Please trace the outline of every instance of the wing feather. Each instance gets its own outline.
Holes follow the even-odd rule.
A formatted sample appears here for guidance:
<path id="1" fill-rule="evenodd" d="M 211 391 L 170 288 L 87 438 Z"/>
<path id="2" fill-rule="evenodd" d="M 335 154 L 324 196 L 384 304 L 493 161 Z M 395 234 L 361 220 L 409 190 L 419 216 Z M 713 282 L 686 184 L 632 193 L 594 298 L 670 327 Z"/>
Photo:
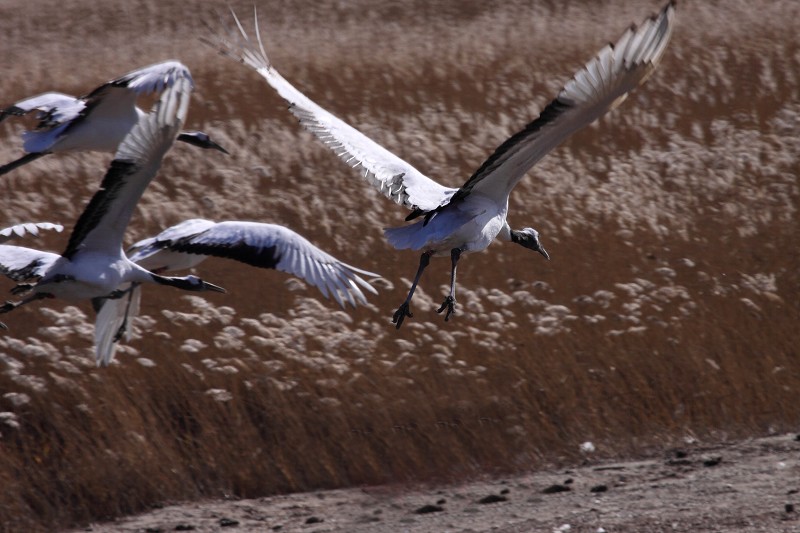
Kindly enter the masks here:
<path id="1" fill-rule="evenodd" d="M 83 98 L 83 100 L 93 100 L 106 95 L 113 89 L 123 89 L 138 96 L 162 92 L 173 87 L 179 82 L 183 84 L 188 83 L 191 89 L 194 90 L 194 83 L 189 69 L 179 61 L 169 60 L 137 69 L 97 87 Z"/>
<path id="2" fill-rule="evenodd" d="M 17 282 L 32 280 L 36 280 L 42 277 L 47 271 L 60 257 L 58 254 L 46 252 L 24 247 L 0 244 L 0 273 Z"/>
<path id="3" fill-rule="evenodd" d="M 672 32 L 675 2 L 671 1 L 656 15 L 649 18 L 639 27 L 631 26 L 616 43 L 607 45 L 570 80 L 559 94 L 542 112 L 540 116 L 507 140 L 493 153 L 453 196 L 453 200 L 462 198 L 475 190 L 501 201 L 505 198 L 529 169 L 550 151 L 575 132 L 591 123 L 621 103 L 633 89 L 642 84 L 654 70 L 663 54 Z"/>
<path id="4" fill-rule="evenodd" d="M 22 223 L 0 230 L 0 244 L 18 237 L 23 237 L 27 235 L 38 236 L 40 230 L 50 230 L 58 232 L 63 231 L 63 225 L 46 222 L 42 222 L 38 223 Z"/>
<path id="5" fill-rule="evenodd" d="M 142 119 L 126 137 L 120 146 L 102 182 L 100 189 L 94 196 L 78 220 L 63 255 L 70 259 L 77 251 L 94 249 L 110 252 L 121 246 L 122 238 L 134 209 L 144 191 L 159 169 L 163 157 L 174 141 L 178 131 L 185 120 L 192 86 L 190 78 L 176 81 L 174 85 L 162 93 L 152 112 Z"/>
<path id="6" fill-rule="evenodd" d="M 85 103 L 76 97 L 56 92 L 49 92 L 25 99 L 14 104 L 7 108 L 0 111 L 0 122 L 10 116 L 22 116 L 36 110 L 39 123 L 36 129 L 50 129 L 78 117 L 85 107 Z"/>
<path id="7" fill-rule="evenodd" d="M 342 305 L 340 294 L 355 306 L 355 301 L 351 294 L 356 286 L 356 299 L 363 302 L 358 285 L 376 294 L 375 289 L 360 276 L 378 277 L 378 275 L 346 264 L 325 252 L 294 231 L 279 225 L 253 222 L 226 221 L 214 224 L 196 233 L 173 232 L 174 238 L 160 240 L 159 245 L 162 249 L 173 253 L 196 254 L 233 259 L 256 267 L 274 269 L 297 276 L 319 289 L 325 297 L 331 295 Z M 194 222 L 197 227 L 205 225 Z"/>
<path id="8" fill-rule="evenodd" d="M 98 366 L 107 366 L 113 359 L 118 341 L 124 336 L 125 340 L 130 340 L 131 332 L 131 324 L 134 318 L 138 316 L 141 298 L 141 285 L 131 286 L 126 284 L 120 287 L 121 290 L 130 289 L 129 293 L 118 299 L 102 299 L 100 307 L 97 311 L 97 316 L 95 322 L 95 355 Z"/>
<path id="9" fill-rule="evenodd" d="M 445 187 L 424 175 L 410 164 L 397 156 L 312 101 L 281 76 L 269 61 L 262 43 L 256 16 L 255 27 L 257 42 L 251 41 L 235 13 L 231 12 L 237 29 L 227 27 L 226 35 L 216 34 L 215 42 L 205 41 L 223 54 L 255 70 L 289 105 L 289 111 L 326 146 L 353 168 L 363 167 L 363 177 L 389 199 L 411 209 L 431 210 L 447 203 L 456 189 Z"/>

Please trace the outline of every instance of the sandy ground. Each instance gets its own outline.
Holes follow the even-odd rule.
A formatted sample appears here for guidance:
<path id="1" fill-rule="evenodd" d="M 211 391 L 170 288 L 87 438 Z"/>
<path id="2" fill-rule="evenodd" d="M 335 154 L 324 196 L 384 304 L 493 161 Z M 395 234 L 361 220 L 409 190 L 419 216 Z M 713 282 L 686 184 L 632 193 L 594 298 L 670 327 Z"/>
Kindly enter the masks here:
<path id="1" fill-rule="evenodd" d="M 575 532 L 659 532 L 663 531 L 766 532 L 800 532 L 800 435 L 783 435 L 715 446 L 690 446 L 665 452 L 663 456 L 640 461 L 588 464 L 566 470 L 547 470 L 515 477 L 450 486 L 418 488 L 373 487 L 303 493 L 248 500 L 212 501 L 170 506 L 112 523 L 96 524 L 84 530 L 98 532 L 236 531 L 327 532 L 434 532 L 455 531 L 511 533 L 532 531 Z"/>

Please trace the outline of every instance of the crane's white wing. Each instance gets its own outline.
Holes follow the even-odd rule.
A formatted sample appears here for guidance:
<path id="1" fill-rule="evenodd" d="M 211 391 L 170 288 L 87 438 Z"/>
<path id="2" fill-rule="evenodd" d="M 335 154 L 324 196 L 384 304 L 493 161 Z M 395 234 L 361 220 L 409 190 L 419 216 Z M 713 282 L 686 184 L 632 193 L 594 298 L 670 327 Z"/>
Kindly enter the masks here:
<path id="1" fill-rule="evenodd" d="M 24 150 L 30 154 L 54 151 L 83 150 L 114 150 L 138 119 L 140 112 L 136 107 L 137 98 L 145 94 L 160 93 L 174 86 L 178 80 L 186 80 L 193 86 L 191 75 L 187 67 L 180 62 L 172 60 L 144 67 L 103 84 L 81 98 L 77 98 L 56 92 L 39 95 L 16 103 L 0 112 L 0 121 L 11 115 L 23 115 L 37 109 L 39 122 L 35 130 L 23 132 Z M 26 157 L 3 168 L 3 174 L 30 161 L 34 157 Z M 64 137 L 82 128 L 91 120 L 91 125 L 72 141 L 64 142 Z"/>
<path id="2" fill-rule="evenodd" d="M 649 18 L 639 27 L 630 26 L 616 43 L 607 45 L 572 78 L 558 95 L 543 111 L 540 116 L 502 144 L 453 196 L 453 202 L 476 190 L 497 199 L 504 199 L 529 169 L 551 150 L 576 131 L 584 127 L 622 103 L 629 93 L 649 77 L 662 57 L 672 32 L 675 2 L 671 0 L 659 13 Z"/>
<path id="3" fill-rule="evenodd" d="M 130 260 L 151 271 L 157 272 L 186 269 L 191 268 L 203 261 L 208 256 L 175 252 L 169 249 L 170 242 L 189 236 L 196 235 L 214 226 L 215 222 L 203 219 L 189 219 L 166 229 L 154 237 L 147 238 L 139 241 L 129 247 L 126 252 Z"/>
<path id="4" fill-rule="evenodd" d="M 58 254 L 50 253 L 24 247 L 0 244 L 0 272 L 11 279 L 18 282 L 37 279 L 43 276 L 46 272 L 60 257 Z"/>
<path id="5" fill-rule="evenodd" d="M 358 285 L 375 294 L 375 289 L 358 275 L 377 277 L 379 275 L 344 264 L 315 246 L 297 233 L 278 225 L 235 221 L 218 223 L 202 219 L 189 219 L 167 229 L 153 237 L 141 240 L 127 249 L 129 259 L 149 270 L 159 272 L 192 267 L 210 256 L 234 259 L 258 267 L 275 269 L 298 276 L 319 289 L 327 298 L 330 293 L 342 307 L 346 301 L 355 306 L 357 301 L 365 305 L 366 299 Z M 141 300 L 141 286 L 131 287 L 127 284 L 117 288 L 131 291 L 118 299 L 105 299 L 94 301 L 97 314 L 95 326 L 96 359 L 99 365 L 107 365 L 113 358 L 117 342 L 124 335 L 129 335 L 131 321 L 137 316 Z"/>
<path id="6" fill-rule="evenodd" d="M 106 366 L 112 361 L 116 350 L 117 342 L 124 336 L 126 340 L 130 340 L 131 324 L 134 318 L 138 315 L 141 301 L 141 285 L 130 286 L 129 283 L 119 287 L 120 290 L 130 290 L 123 297 L 116 299 L 105 299 L 97 301 L 97 315 L 95 323 L 95 347 L 96 361 L 98 365 Z"/>
<path id="7" fill-rule="evenodd" d="M 178 61 L 170 60 L 138 69 L 106 83 L 98 87 L 88 94 L 82 97 L 86 107 L 82 115 L 104 115 L 115 117 L 134 112 L 136 99 L 140 96 L 149 94 L 160 93 L 175 86 L 179 82 L 184 85 L 188 84 L 190 91 L 194 89 L 194 83 L 188 68 Z"/>
<path id="8" fill-rule="evenodd" d="M 172 86 L 163 92 L 151 112 L 138 122 L 121 144 L 102 182 L 100 190 L 93 197 L 77 222 L 63 256 L 69 259 L 78 251 L 99 250 L 112 254 L 121 246 L 123 235 L 135 207 L 147 186 L 157 173 L 163 157 L 172 144 L 186 117 L 192 86 L 191 78 L 177 79 Z"/>
<path id="9" fill-rule="evenodd" d="M 299 120 L 301 124 L 315 135 L 349 165 L 354 168 L 360 168 L 365 179 L 393 201 L 412 209 L 431 210 L 447 203 L 456 189 L 445 187 L 422 174 L 410 164 L 387 150 L 357 130 L 313 102 L 281 76 L 270 63 L 261 41 L 256 16 L 255 27 L 257 43 L 251 41 L 234 13 L 232 12 L 238 29 L 226 28 L 227 35 L 216 35 L 216 42 L 205 41 L 223 54 L 252 68 L 289 103 L 289 109 Z"/>
<path id="10" fill-rule="evenodd" d="M 144 94 L 159 93 L 174 86 L 179 80 L 188 80 L 193 90 L 194 83 L 188 68 L 180 62 L 175 60 L 170 60 L 144 67 L 133 71 L 107 83 L 106 86 L 125 88 L 140 95 Z"/>
<path id="11" fill-rule="evenodd" d="M 192 90 L 195 86 L 190 72 L 186 66 L 176 61 L 166 61 L 139 69 L 103 84 L 81 98 L 85 105 L 79 116 L 67 124 L 65 128 L 38 139 L 33 135 L 25 147 L 27 151 L 49 142 L 53 150 L 115 150 L 123 137 L 130 132 L 143 113 L 136 106 L 137 99 L 142 95 L 159 94 L 175 87 L 178 82 Z M 79 139 L 61 139 L 74 133 Z M 82 130 L 80 134 L 75 130 Z"/>
<path id="12" fill-rule="evenodd" d="M 359 276 L 380 277 L 373 273 L 353 267 L 340 261 L 317 247 L 296 232 L 279 225 L 251 222 L 227 221 L 214 224 L 200 231 L 177 237 L 176 227 L 170 229 L 174 236 L 171 240 L 161 239 L 158 244 L 164 252 L 190 254 L 195 254 L 233 259 L 256 267 L 275 269 L 297 276 L 319 289 L 327 298 L 330 294 L 342 307 L 346 301 L 354 306 L 358 303 L 367 304 L 360 287 L 376 294 L 375 288 Z M 201 226 L 209 221 L 194 220 L 185 222 L 184 230 Z M 148 261 L 158 262 L 157 254 L 147 256 Z"/>
<path id="13" fill-rule="evenodd" d="M 10 116 L 22 116 L 33 111 L 38 111 L 37 118 L 39 122 L 36 129 L 49 129 L 70 121 L 78 117 L 85 107 L 83 100 L 66 94 L 55 92 L 51 92 L 38 95 L 18 102 L 0 111 L 0 122 Z"/>
<path id="14" fill-rule="evenodd" d="M 194 89 L 194 83 L 188 68 L 178 61 L 171 60 L 144 67 L 130 72 L 120 77 L 110 81 L 98 87 L 82 98 L 89 108 L 101 105 L 113 106 L 116 98 L 128 98 L 130 94 L 134 97 L 148 94 L 159 93 L 173 87 L 180 80 L 182 84 L 188 81 L 190 88 Z"/>
<path id="15" fill-rule="evenodd" d="M 22 223 L 0 230 L 0 244 L 19 237 L 23 237 L 27 235 L 38 236 L 40 230 L 52 230 L 58 232 L 63 231 L 63 225 L 46 222 L 42 222 L 38 223 Z"/>
<path id="16" fill-rule="evenodd" d="M 51 92 L 35 96 L 18 102 L 0 112 L 0 122 L 10 116 L 20 116 L 36 111 L 37 125 L 33 130 L 23 132 L 22 137 L 25 151 L 29 153 L 37 153 L 49 151 L 53 145 L 64 133 L 76 119 L 82 116 L 86 109 L 86 103 L 81 99 L 58 92 Z M 19 166 L 13 163 L 7 168 L 3 167 L 3 174 Z M 24 164 L 28 158 L 19 163 Z"/>

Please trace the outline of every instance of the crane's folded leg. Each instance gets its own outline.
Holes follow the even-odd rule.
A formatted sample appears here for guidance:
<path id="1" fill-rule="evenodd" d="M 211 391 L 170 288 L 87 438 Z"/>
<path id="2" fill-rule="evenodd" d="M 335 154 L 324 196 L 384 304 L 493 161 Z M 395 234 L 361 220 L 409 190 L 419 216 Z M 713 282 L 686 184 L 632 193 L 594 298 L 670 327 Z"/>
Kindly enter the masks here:
<path id="1" fill-rule="evenodd" d="M 428 265 L 433 251 L 426 251 L 421 256 L 418 270 L 407 297 L 403 304 L 398 309 L 393 316 L 392 322 L 396 325 L 396 329 L 400 328 L 405 318 L 413 316 L 410 310 L 410 303 L 419 281 L 424 270 Z"/>
<path id="2" fill-rule="evenodd" d="M 13 295 L 17 295 L 22 294 L 28 292 L 34 288 L 35 284 L 24 284 L 20 283 L 11 289 L 10 292 Z"/>
<path id="3" fill-rule="evenodd" d="M 133 291 L 140 283 L 132 283 L 130 288 L 126 291 L 128 294 L 128 300 L 126 305 L 125 312 L 123 320 L 114 337 L 113 342 L 119 342 L 125 334 L 127 330 L 129 319 L 129 315 L 133 299 Z"/>
<path id="4" fill-rule="evenodd" d="M 458 261 L 462 252 L 461 248 L 455 248 L 451 250 L 451 259 L 452 263 L 451 270 L 451 285 L 449 294 L 441 306 L 437 311 L 437 313 L 441 313 L 446 309 L 445 321 L 448 321 L 450 316 L 454 313 L 456 300 L 455 299 L 456 271 Z"/>
<path id="5" fill-rule="evenodd" d="M 34 294 L 20 301 L 16 302 L 6 301 L 0 308 L 0 314 L 8 313 L 19 307 L 28 303 L 42 299 L 49 298 L 53 297 L 48 293 L 34 293 Z"/>
<path id="6" fill-rule="evenodd" d="M 48 154 L 50 152 L 33 152 L 24 155 L 18 159 L 0 167 L 0 175 L 3 175 L 17 168 L 35 160 L 43 156 Z"/>
<path id="7" fill-rule="evenodd" d="M 97 299 L 119 299 L 131 293 L 140 283 L 133 282 L 128 288 L 124 289 L 117 289 L 105 296 L 100 297 Z"/>

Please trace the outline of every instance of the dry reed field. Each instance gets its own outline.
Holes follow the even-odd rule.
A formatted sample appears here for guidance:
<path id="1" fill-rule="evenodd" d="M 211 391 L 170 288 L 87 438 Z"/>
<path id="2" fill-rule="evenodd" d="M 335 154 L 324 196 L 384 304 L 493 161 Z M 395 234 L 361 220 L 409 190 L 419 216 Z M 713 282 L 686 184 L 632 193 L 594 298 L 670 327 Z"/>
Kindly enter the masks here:
<path id="1" fill-rule="evenodd" d="M 281 99 L 254 73 L 198 42 L 218 16 L 210 2 L 192 1 L 67 2 L 7 0 L 0 4 L 0 39 L 5 53 L 0 106 L 50 89 L 80 95 L 110 78 L 153 62 L 177 57 L 191 68 L 196 85 L 186 128 L 206 130 L 232 153 L 228 156 L 175 145 L 134 213 L 126 244 L 188 218 L 253 220 L 288 225 L 340 259 L 384 276 L 366 308 L 341 310 L 306 284 L 279 273 L 211 259 L 196 270 L 229 292 L 201 297 L 146 287 L 135 335 L 108 369 L 94 367 L 92 308 L 48 300 L 2 317 L 10 331 L 0 331 L 0 531 L 49 530 L 108 520 L 169 502 L 221 497 L 257 497 L 305 490 L 381 484 L 453 481 L 581 463 L 581 443 L 592 441 L 594 459 L 641 457 L 690 442 L 719 442 L 796 430 L 800 421 L 800 251 L 800 70 L 799 3 L 794 0 L 684 1 L 678 6 L 676 30 L 663 61 L 650 80 L 615 111 L 567 141 L 536 166 L 511 195 L 511 225 L 537 227 L 553 260 L 499 242 L 459 264 L 459 309 L 447 324 L 435 311 L 448 288 L 449 260 L 434 258 L 415 297 L 412 318 L 397 332 L 390 321 L 417 268 L 418 253 L 390 249 L 381 228 L 401 224 L 406 213 L 382 197 L 295 123 Z M 659 0 L 387 1 L 298 2 L 257 1 L 267 51 L 279 72 L 313 99 L 437 180 L 458 187 L 497 145 L 537 115 L 578 67 L 629 24 L 661 8 Z M 3 226 L 29 221 L 60 222 L 69 231 L 106 171 L 109 154 L 51 155 L 0 178 Z M 22 154 L 18 134 L 27 121 L 9 120 L 0 125 L 0 163 Z M 69 235 L 47 234 L 17 244 L 61 252 Z M 245 21 L 252 21 L 251 1 L 231 3 Z"/>

